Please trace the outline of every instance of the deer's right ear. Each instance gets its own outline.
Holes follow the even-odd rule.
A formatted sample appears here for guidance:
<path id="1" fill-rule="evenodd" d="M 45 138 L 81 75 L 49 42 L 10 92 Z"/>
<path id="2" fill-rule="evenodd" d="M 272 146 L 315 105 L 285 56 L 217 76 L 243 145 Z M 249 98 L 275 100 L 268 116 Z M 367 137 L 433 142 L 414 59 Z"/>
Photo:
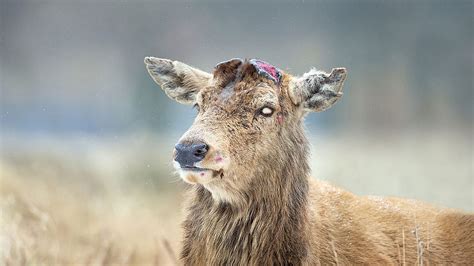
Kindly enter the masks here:
<path id="1" fill-rule="evenodd" d="M 173 61 L 166 59 L 151 57 L 146 57 L 144 60 L 147 70 L 153 79 L 165 92 L 170 98 L 175 100 L 180 103 L 185 104 L 192 104 L 196 101 L 196 96 L 200 89 L 208 85 L 213 75 L 197 69 L 178 61 Z"/>
<path id="2" fill-rule="evenodd" d="M 324 111 L 329 108 L 341 98 L 343 94 L 342 91 L 343 84 L 346 77 L 347 72 L 345 68 L 333 68 L 330 74 L 314 69 L 305 74 L 301 77 L 293 77 L 289 84 L 289 95 L 294 104 L 301 106 L 307 111 L 312 111 L 319 112 Z"/>

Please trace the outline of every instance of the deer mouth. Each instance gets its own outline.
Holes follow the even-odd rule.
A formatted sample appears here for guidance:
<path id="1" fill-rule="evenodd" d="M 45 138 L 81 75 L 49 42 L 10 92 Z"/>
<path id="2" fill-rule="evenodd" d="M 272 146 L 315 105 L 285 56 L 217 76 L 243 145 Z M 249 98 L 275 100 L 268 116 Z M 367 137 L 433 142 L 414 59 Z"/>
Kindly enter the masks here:
<path id="1" fill-rule="evenodd" d="M 211 172 L 212 175 L 210 176 L 213 178 L 219 177 L 222 179 L 224 176 L 224 170 L 222 169 L 216 170 L 214 169 L 204 168 L 193 166 L 183 166 L 185 167 L 180 167 L 180 170 L 184 171 L 195 172 L 196 174 L 201 173 L 198 175 L 203 176 L 206 174 L 203 172 Z"/>
<path id="2" fill-rule="evenodd" d="M 186 167 L 181 167 L 180 169 L 185 171 L 200 172 L 209 171 L 213 172 L 213 175 L 214 177 L 219 175 L 220 176 L 222 177 L 223 175 L 223 169 L 217 170 L 207 168 L 203 168 L 192 166 L 184 166 Z"/>
<path id="3" fill-rule="evenodd" d="M 193 171 L 197 172 L 202 171 L 214 171 L 214 170 L 206 168 L 202 168 L 193 166 L 184 166 L 186 167 L 181 167 L 181 170 L 189 171 Z"/>

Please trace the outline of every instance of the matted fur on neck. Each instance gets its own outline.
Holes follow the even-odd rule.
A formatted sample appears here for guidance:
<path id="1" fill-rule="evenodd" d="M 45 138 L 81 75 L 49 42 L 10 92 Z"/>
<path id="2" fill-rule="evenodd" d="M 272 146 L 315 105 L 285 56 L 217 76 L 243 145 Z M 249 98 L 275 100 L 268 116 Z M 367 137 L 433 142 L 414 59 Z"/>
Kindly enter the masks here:
<path id="1" fill-rule="evenodd" d="M 282 141 L 275 150 L 288 152 L 277 152 L 268 156 L 269 162 L 262 162 L 262 166 L 254 172 L 254 177 L 246 190 L 240 194 L 235 196 L 231 202 L 216 200 L 209 191 L 202 186 L 195 186 L 189 191 L 190 197 L 187 217 L 184 223 L 185 236 L 183 249 L 181 255 L 185 265 L 243 265 L 300 264 L 306 257 L 308 252 L 308 215 L 306 210 L 308 202 L 308 187 L 309 169 L 307 161 L 308 145 L 300 124 L 290 132 L 286 130 L 282 131 Z M 295 145 L 302 148 L 294 149 Z"/>

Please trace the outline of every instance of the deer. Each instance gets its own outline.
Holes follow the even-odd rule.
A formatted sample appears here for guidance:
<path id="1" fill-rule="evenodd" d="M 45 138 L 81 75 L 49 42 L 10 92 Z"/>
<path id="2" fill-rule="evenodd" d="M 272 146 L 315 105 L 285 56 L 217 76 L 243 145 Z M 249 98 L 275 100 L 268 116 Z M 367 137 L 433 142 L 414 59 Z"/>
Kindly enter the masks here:
<path id="1" fill-rule="evenodd" d="M 180 138 L 173 151 L 173 165 L 185 183 L 190 184 L 186 194 L 186 213 L 183 225 L 183 238 L 180 262 L 186 265 L 337 265 L 363 264 L 367 265 L 444 264 L 474 264 L 474 214 L 452 209 L 435 207 L 418 201 L 391 197 L 358 196 L 323 181 L 311 178 L 309 164 L 309 145 L 303 126 L 307 113 L 325 111 L 341 99 L 343 85 L 347 75 L 346 68 L 335 68 L 329 73 L 314 69 L 300 76 L 294 76 L 262 60 L 236 58 L 217 64 L 211 74 L 178 61 L 147 56 L 144 61 L 147 69 L 152 78 L 170 98 L 182 104 L 193 105 L 197 110 L 197 116 L 188 131 Z"/>

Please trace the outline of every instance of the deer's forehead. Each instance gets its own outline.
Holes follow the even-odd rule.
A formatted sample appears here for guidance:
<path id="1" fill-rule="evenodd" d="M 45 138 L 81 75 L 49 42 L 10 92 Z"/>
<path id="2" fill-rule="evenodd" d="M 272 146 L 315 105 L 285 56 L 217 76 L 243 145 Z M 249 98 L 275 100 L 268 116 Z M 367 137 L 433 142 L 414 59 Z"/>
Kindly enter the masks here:
<path id="1" fill-rule="evenodd" d="M 233 59 L 220 63 L 216 66 L 213 75 L 213 79 L 210 86 L 201 91 L 200 103 L 204 105 L 212 105 L 216 104 L 228 108 L 235 109 L 236 105 L 242 107 L 246 107 L 258 105 L 262 103 L 273 103 L 276 105 L 281 94 L 282 72 L 275 67 L 263 61 L 254 59 L 248 60 Z"/>
<path id="2" fill-rule="evenodd" d="M 263 102 L 277 102 L 280 94 L 280 89 L 268 83 L 264 80 L 260 79 L 261 80 L 247 81 L 242 81 L 236 84 L 230 84 L 224 87 L 209 87 L 202 91 L 201 96 L 201 103 L 204 104 L 235 105 L 240 105 L 244 104 L 249 105 L 254 105 Z"/>

